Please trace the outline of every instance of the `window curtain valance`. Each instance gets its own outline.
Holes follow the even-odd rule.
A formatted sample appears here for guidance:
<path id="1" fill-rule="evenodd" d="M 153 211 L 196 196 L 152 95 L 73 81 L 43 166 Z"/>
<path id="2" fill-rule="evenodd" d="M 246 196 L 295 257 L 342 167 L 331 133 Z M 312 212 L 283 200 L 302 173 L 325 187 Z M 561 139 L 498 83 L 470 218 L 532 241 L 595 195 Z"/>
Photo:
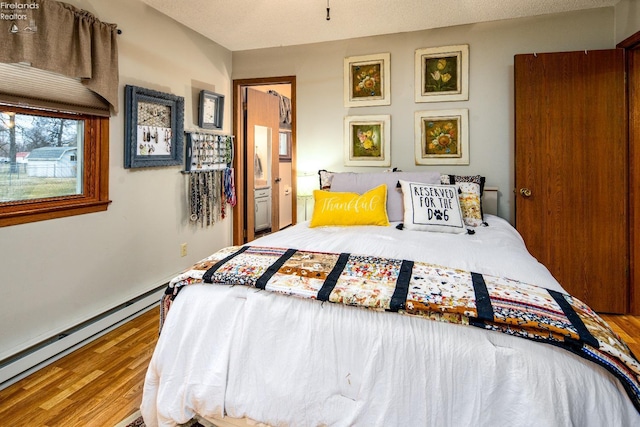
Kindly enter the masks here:
<path id="1" fill-rule="evenodd" d="M 33 67 L 57 73 L 80 80 L 87 88 L 104 98 L 114 112 L 117 112 L 119 74 L 118 70 L 117 29 L 116 25 L 101 22 L 92 14 L 68 4 L 52 0 L 33 0 L 23 3 L 15 2 L 12 9 L 2 11 L 6 14 L 15 14 L 17 19 L 12 21 L 4 20 L 0 23 L 6 41 L 0 50 L 0 62 L 9 63 L 29 63 Z M 14 84 L 20 85 L 20 76 L 15 76 Z"/>

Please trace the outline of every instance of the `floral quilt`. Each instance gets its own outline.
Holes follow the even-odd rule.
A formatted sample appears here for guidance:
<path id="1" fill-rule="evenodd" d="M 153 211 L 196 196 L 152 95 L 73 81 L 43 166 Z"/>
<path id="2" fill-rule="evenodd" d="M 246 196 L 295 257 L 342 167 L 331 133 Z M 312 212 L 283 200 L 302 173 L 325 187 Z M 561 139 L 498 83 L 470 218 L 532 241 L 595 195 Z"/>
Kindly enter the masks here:
<path id="1" fill-rule="evenodd" d="M 209 283 L 225 285 L 244 285 L 288 295 L 377 310 L 388 311 L 440 321 L 473 326 L 556 345 L 597 363 L 615 375 L 621 382 L 636 407 L 640 412 L 640 364 L 627 346 L 590 307 L 570 295 L 514 280 L 420 262 L 344 253 L 331 253 L 304 251 L 294 249 L 251 246 L 232 246 L 223 249 L 204 259 L 171 281 L 162 300 L 161 326 L 173 300 L 183 286 L 198 283 Z"/>

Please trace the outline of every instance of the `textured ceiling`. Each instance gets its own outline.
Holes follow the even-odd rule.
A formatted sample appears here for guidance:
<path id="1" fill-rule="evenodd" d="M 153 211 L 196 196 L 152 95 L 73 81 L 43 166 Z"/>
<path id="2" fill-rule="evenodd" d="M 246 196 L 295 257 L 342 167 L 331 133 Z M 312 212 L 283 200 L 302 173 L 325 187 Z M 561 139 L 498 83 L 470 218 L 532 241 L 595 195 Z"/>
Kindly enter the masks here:
<path id="1" fill-rule="evenodd" d="M 614 5 L 620 0 L 329 0 L 331 19 L 326 21 L 327 0 L 142 0 L 143 2 L 232 51 L 313 43 L 376 35 L 420 30 L 569 11 L 610 6 Z"/>

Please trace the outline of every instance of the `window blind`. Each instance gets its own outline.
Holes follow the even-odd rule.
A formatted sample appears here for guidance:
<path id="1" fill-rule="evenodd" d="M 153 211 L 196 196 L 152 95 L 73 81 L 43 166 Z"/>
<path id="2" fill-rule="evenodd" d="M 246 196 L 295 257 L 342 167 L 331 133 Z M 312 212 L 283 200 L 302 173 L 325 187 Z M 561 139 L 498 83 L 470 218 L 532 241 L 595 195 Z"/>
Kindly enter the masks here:
<path id="1" fill-rule="evenodd" d="M 48 71 L 32 67 L 28 64 L 23 63 L 15 64 L 0 63 L 0 104 L 35 108 L 49 110 L 73 112 L 108 117 L 110 114 L 109 103 L 103 98 L 87 88 L 79 79 L 65 76 Z"/>

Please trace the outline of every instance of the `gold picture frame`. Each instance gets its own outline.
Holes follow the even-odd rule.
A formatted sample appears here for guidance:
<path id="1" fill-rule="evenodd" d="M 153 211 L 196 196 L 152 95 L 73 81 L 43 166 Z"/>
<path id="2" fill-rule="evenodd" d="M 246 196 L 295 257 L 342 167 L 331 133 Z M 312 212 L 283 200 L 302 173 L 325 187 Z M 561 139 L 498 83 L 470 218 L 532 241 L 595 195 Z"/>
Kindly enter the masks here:
<path id="1" fill-rule="evenodd" d="M 344 103 L 345 107 L 354 107 L 387 105 L 391 105 L 390 76 L 390 53 L 383 53 L 379 54 L 348 57 L 344 59 Z"/>
<path id="2" fill-rule="evenodd" d="M 469 46 L 465 44 L 430 48 L 422 48 L 415 51 L 414 71 L 415 81 L 415 102 L 465 101 L 469 99 L 468 83 L 469 77 Z"/>
<path id="3" fill-rule="evenodd" d="M 415 111 L 415 127 L 414 131 L 415 143 L 415 165 L 469 165 L 468 109 L 453 109 L 451 110 L 423 111 Z"/>
<path id="4" fill-rule="evenodd" d="M 391 165 L 390 152 L 390 127 L 391 115 L 371 115 L 369 116 L 346 116 L 344 120 L 344 164 L 347 166 L 376 166 L 387 167 Z"/>

